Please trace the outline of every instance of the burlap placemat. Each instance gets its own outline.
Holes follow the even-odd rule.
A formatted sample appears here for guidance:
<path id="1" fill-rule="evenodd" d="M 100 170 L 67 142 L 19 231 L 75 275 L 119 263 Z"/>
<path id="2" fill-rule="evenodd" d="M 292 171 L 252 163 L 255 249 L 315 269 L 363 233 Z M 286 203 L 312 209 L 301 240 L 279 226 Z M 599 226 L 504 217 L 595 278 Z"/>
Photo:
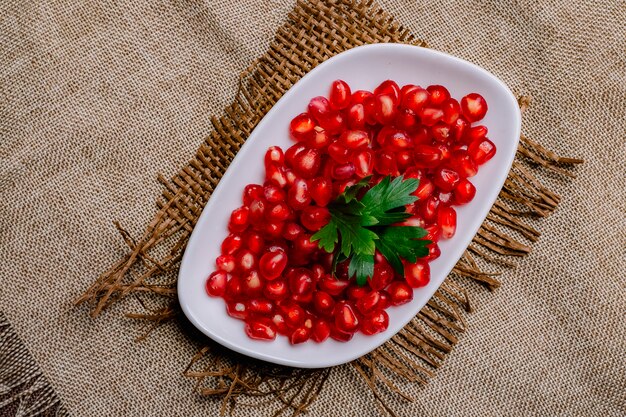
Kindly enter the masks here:
<path id="1" fill-rule="evenodd" d="M 6 4 L 1 25 L 0 172 L 2 221 L 0 239 L 2 281 L 1 305 L 72 411 L 80 415 L 200 414 L 218 411 L 222 403 L 190 396 L 193 385 L 178 374 L 196 349 L 197 335 L 177 322 L 162 327 L 142 344 L 133 344 L 131 334 L 141 334 L 135 323 L 119 320 L 120 311 L 136 311 L 140 306 L 130 297 L 93 323 L 61 306 L 91 280 L 92 273 L 125 254 L 110 231 L 109 218 L 120 218 L 133 237 L 141 238 L 147 205 L 157 192 L 151 173 L 182 165 L 209 128 L 204 116 L 219 113 L 236 89 L 236 74 L 262 53 L 292 4 L 135 3 L 131 4 Z M 390 1 L 384 6 L 434 47 L 474 61 L 499 75 L 518 93 L 529 93 L 535 100 L 524 118 L 524 132 L 563 154 L 575 154 L 590 159 L 572 184 L 538 170 L 542 183 L 568 197 L 555 216 L 546 221 L 526 220 L 533 228 L 545 230 L 532 255 L 521 260 L 517 270 L 502 270 L 508 280 L 495 297 L 471 284 L 468 289 L 479 308 L 469 319 L 474 326 L 435 378 L 425 385 L 398 382 L 416 401 L 412 403 L 392 399 L 399 414 L 623 414 L 624 352 L 623 295 L 624 200 L 623 163 L 624 112 L 623 7 L 614 3 L 564 2 L 552 5 L 423 2 L 407 4 Z M 378 413 L 371 394 L 362 395 L 357 372 L 344 367 L 335 371 L 321 398 L 309 408 L 312 415 Z M 241 32 L 242 21 L 256 29 Z M 239 413 L 257 414 L 244 406 Z M 327 22 L 333 37 L 338 30 Z"/>

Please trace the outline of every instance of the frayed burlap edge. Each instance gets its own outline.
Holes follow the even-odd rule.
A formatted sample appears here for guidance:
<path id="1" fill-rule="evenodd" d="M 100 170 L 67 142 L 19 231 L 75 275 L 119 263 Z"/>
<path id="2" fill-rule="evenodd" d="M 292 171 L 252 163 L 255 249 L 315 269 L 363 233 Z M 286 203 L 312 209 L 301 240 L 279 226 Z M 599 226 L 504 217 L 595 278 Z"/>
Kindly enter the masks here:
<path id="1" fill-rule="evenodd" d="M 96 316 L 113 303 L 130 295 L 137 296 L 146 310 L 141 313 L 129 313 L 129 317 L 145 320 L 148 325 L 144 337 L 154 328 L 181 313 L 176 302 L 176 273 L 188 239 L 201 212 L 218 182 L 242 144 L 260 120 L 286 91 L 311 69 L 330 57 L 353 47 L 369 43 L 392 42 L 426 46 L 373 2 L 327 1 L 312 0 L 298 3 L 278 32 L 267 53 L 241 75 L 239 89 L 234 102 L 224 110 L 224 116 L 211 118 L 214 129 L 189 163 L 172 179 L 158 178 L 165 188 L 157 203 L 158 211 L 142 236 L 136 240 L 116 222 L 116 226 L 129 249 L 128 253 L 101 276 L 75 303 L 89 303 L 92 315 Z M 347 365 L 362 377 L 382 411 L 394 415 L 389 403 L 397 396 L 412 401 L 399 387 L 405 382 L 424 383 L 441 364 L 466 328 L 465 315 L 472 310 L 466 288 L 467 282 L 479 282 L 491 290 L 499 286 L 498 273 L 485 273 L 477 263 L 488 263 L 499 269 L 515 266 L 512 259 L 528 254 L 541 233 L 524 221 L 524 217 L 545 217 L 555 210 L 560 200 L 558 195 L 541 184 L 532 172 L 546 168 L 560 175 L 573 176 L 567 167 L 583 161 L 558 156 L 522 135 L 514 165 L 497 201 L 469 247 L 450 275 L 428 303 L 410 323 L 382 347 Z M 208 345 L 200 350 L 184 373 L 197 381 L 197 389 L 202 395 L 222 397 L 222 414 L 232 409 L 236 404 L 261 406 L 275 400 L 275 415 L 290 411 L 297 416 L 319 395 L 332 370 L 302 370 L 277 366 L 245 358 L 207 341 Z M 524 110 L 529 104 L 528 97 L 520 97 L 520 107 Z"/>

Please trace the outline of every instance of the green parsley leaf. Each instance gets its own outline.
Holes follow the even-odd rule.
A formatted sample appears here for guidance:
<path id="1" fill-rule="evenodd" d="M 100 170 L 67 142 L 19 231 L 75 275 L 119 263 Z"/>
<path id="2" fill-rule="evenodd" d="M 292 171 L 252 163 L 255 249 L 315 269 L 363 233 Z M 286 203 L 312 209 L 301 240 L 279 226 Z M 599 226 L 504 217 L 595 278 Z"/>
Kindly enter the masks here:
<path id="1" fill-rule="evenodd" d="M 431 241 L 425 240 L 421 240 L 427 233 L 424 229 L 417 227 L 397 226 L 395 227 L 388 227 L 381 230 L 378 234 L 379 239 L 376 243 L 377 248 L 390 264 L 399 274 L 403 274 L 403 266 L 400 257 L 411 263 L 416 262 L 417 258 L 427 256 L 429 251 L 426 245 L 431 243 Z"/>
<path id="2" fill-rule="evenodd" d="M 367 280 L 373 276 L 374 268 L 374 256 L 365 254 L 356 254 L 351 257 L 349 265 L 348 274 L 351 277 L 356 275 L 356 281 L 358 285 L 362 286 L 366 284 Z"/>

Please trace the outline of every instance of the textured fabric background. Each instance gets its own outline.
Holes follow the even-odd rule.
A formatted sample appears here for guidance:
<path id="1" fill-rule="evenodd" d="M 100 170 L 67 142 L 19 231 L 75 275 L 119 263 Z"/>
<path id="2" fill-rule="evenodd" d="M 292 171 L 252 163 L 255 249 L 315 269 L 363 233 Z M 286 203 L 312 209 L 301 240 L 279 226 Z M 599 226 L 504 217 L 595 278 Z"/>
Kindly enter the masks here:
<path id="1" fill-rule="evenodd" d="M 263 52 L 293 3 L 261 1 L 119 2 L 4 2 L 0 4 L 0 306 L 73 415 L 214 415 L 220 403 L 192 395 L 193 383 L 180 375 L 196 347 L 189 329 L 168 325 L 140 344 L 133 341 L 141 325 L 120 316 L 134 300 L 128 300 L 94 320 L 68 303 L 124 252 L 124 246 L 110 221 L 117 218 L 132 233 L 141 233 L 160 190 L 154 177 L 160 172 L 169 177 L 190 157 L 209 130 L 208 115 L 216 113 L 234 97 L 238 74 Z M 398 402 L 396 408 L 401 415 L 626 415 L 626 324 L 625 223 L 626 86 L 626 6 L 620 1 L 487 2 L 395 1 L 381 1 L 383 7 L 432 47 L 478 63 L 504 80 L 516 94 L 530 94 L 534 101 L 524 117 L 524 133 L 558 152 L 587 159 L 574 182 L 547 175 L 541 178 L 565 198 L 554 216 L 533 223 L 544 232 L 533 253 L 502 277 L 504 285 L 494 293 L 474 291 L 475 313 L 469 318 L 469 332 L 428 385 L 406 387 L 417 400 L 413 403 Z M 336 373 L 308 415 L 377 415 L 370 395 L 361 395 L 354 372 Z M 241 415 L 256 415 L 257 410 L 241 408 Z"/>

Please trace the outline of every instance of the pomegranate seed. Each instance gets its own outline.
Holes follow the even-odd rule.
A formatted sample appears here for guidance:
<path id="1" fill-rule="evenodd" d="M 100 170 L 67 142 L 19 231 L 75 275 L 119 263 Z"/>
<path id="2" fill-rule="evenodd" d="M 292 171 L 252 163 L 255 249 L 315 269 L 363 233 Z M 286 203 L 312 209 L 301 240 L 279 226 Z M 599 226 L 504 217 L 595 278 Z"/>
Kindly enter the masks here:
<path id="1" fill-rule="evenodd" d="M 287 325 L 293 328 L 299 327 L 304 323 L 305 317 L 305 311 L 299 306 L 295 304 L 288 304 L 282 305 L 279 308 L 281 311 Z"/>
<path id="2" fill-rule="evenodd" d="M 262 315 L 268 315 L 272 313 L 274 308 L 274 304 L 270 301 L 258 298 L 248 300 L 247 305 L 247 312 Z"/>
<path id="3" fill-rule="evenodd" d="M 405 109 L 400 109 L 396 118 L 395 122 L 397 127 L 404 130 L 409 131 L 414 129 L 418 125 L 418 121 L 415 115 L 411 110 Z"/>
<path id="4" fill-rule="evenodd" d="M 266 237 L 271 240 L 276 239 L 282 236 L 283 231 L 285 224 L 284 222 L 278 222 L 270 221 L 265 224 L 263 228 Z"/>
<path id="5" fill-rule="evenodd" d="M 268 210 L 266 212 L 266 218 L 271 221 L 279 222 L 283 222 L 291 217 L 292 213 L 290 209 L 286 203 L 277 203 Z"/>
<path id="6" fill-rule="evenodd" d="M 456 204 L 461 205 L 469 203 L 474 197 L 476 193 L 476 189 L 474 185 L 470 181 L 466 179 L 462 179 L 457 185 L 454 189 L 454 200 Z"/>
<path id="7" fill-rule="evenodd" d="M 421 178 L 418 187 L 413 194 L 415 196 L 420 200 L 424 200 L 428 197 L 433 194 L 435 187 L 433 183 L 427 178 Z"/>
<path id="8" fill-rule="evenodd" d="M 452 98 L 450 98 L 442 103 L 443 116 L 442 121 L 449 125 L 454 125 L 460 116 L 460 106 L 458 101 Z"/>
<path id="9" fill-rule="evenodd" d="M 265 247 L 265 241 L 263 237 L 258 233 L 254 231 L 250 231 L 246 233 L 244 238 L 248 249 L 256 254 L 260 253 Z"/>
<path id="10" fill-rule="evenodd" d="M 391 305 L 398 306 L 407 303 L 413 299 L 413 291 L 411 287 L 407 283 L 398 281 L 394 281 L 389 285 L 388 290 L 390 297 L 390 301 Z"/>
<path id="11" fill-rule="evenodd" d="M 284 187 L 287 183 L 287 179 L 285 173 L 285 167 L 274 164 L 269 164 L 266 168 L 266 180 L 274 183 L 280 187 Z"/>
<path id="12" fill-rule="evenodd" d="M 374 273 L 372 277 L 369 281 L 369 285 L 373 290 L 378 291 L 384 289 L 392 281 L 394 277 L 394 273 L 393 268 L 384 260 L 375 264 L 374 269 Z"/>
<path id="13" fill-rule="evenodd" d="M 416 145 L 415 147 L 414 158 L 416 166 L 422 168 L 433 168 L 439 165 L 442 159 L 441 151 L 437 147 L 425 145 Z"/>
<path id="14" fill-rule="evenodd" d="M 425 286 L 429 283 L 430 279 L 430 268 L 428 263 L 422 261 L 418 261 L 412 264 L 408 263 L 404 265 L 404 273 L 406 282 L 413 288 L 417 288 Z"/>
<path id="15" fill-rule="evenodd" d="M 317 343 L 320 343 L 326 340 L 330 335 L 331 328 L 329 322 L 323 319 L 318 319 L 314 322 L 311 337 L 311 339 Z"/>
<path id="16" fill-rule="evenodd" d="M 251 338 L 257 340 L 274 340 L 276 336 L 276 332 L 275 327 L 272 321 L 268 320 L 253 319 L 246 322 L 245 329 L 246 334 Z"/>
<path id="17" fill-rule="evenodd" d="M 371 92 L 363 90 L 358 90 L 351 94 L 351 104 L 363 104 L 368 99 L 373 98 L 373 94 Z"/>
<path id="18" fill-rule="evenodd" d="M 429 103 L 430 97 L 430 93 L 426 90 L 420 87 L 418 87 L 405 94 L 402 99 L 401 107 L 411 111 L 415 114 L 419 114 L 422 108 Z"/>
<path id="19" fill-rule="evenodd" d="M 452 137 L 455 142 L 461 142 L 464 137 L 465 133 L 469 127 L 469 123 L 462 117 L 459 117 L 452 126 Z"/>
<path id="20" fill-rule="evenodd" d="M 380 301 L 380 293 L 377 291 L 372 291 L 357 300 L 356 305 L 358 311 L 364 315 L 371 313 L 375 309 L 376 309 Z"/>
<path id="21" fill-rule="evenodd" d="M 349 300 L 356 301 L 367 294 L 368 294 L 369 290 L 369 288 L 365 286 L 361 286 L 352 284 L 347 288 L 346 294 Z"/>
<path id="22" fill-rule="evenodd" d="M 319 127 L 315 127 L 313 132 L 309 138 L 306 143 L 310 148 L 318 149 L 322 149 L 328 146 L 332 141 L 331 136 L 323 128 Z"/>
<path id="23" fill-rule="evenodd" d="M 341 164 L 346 163 L 350 160 L 350 151 L 346 147 L 336 142 L 329 145 L 328 149 L 328 153 L 332 159 L 337 163 Z"/>
<path id="24" fill-rule="evenodd" d="M 465 178 L 472 177 L 478 173 L 478 167 L 476 163 L 469 155 L 466 151 L 460 150 L 453 152 L 451 157 L 450 164 L 453 168 L 457 171 L 461 178 Z"/>
<path id="25" fill-rule="evenodd" d="M 495 155 L 496 151 L 496 147 L 494 143 L 486 138 L 482 140 L 476 141 L 471 143 L 468 148 L 468 152 L 470 156 L 477 164 L 481 165 L 485 163 L 489 160 Z"/>
<path id="26" fill-rule="evenodd" d="M 292 333 L 289 339 L 291 344 L 294 345 L 306 342 L 310 337 L 311 335 L 311 329 L 305 327 L 301 327 L 296 329 L 292 332 Z"/>
<path id="27" fill-rule="evenodd" d="M 221 246 L 221 253 L 224 255 L 233 255 L 236 251 L 240 249 L 242 245 L 242 238 L 239 234 L 231 234 L 226 237 L 223 242 Z"/>
<path id="28" fill-rule="evenodd" d="M 435 140 L 442 143 L 447 143 L 451 136 L 451 131 L 450 126 L 442 122 L 437 122 L 432 128 L 432 134 Z"/>
<path id="29" fill-rule="evenodd" d="M 277 313 L 273 315 L 272 320 L 275 326 L 278 333 L 285 336 L 289 336 L 290 332 L 289 328 L 282 314 L 278 313 Z"/>
<path id="30" fill-rule="evenodd" d="M 459 174 L 455 171 L 451 169 L 447 168 L 438 168 L 434 173 L 433 183 L 440 189 L 447 192 L 452 191 L 457 184 L 460 180 Z"/>
<path id="31" fill-rule="evenodd" d="M 432 85 L 426 88 L 430 94 L 430 100 L 433 105 L 438 106 L 442 105 L 444 102 L 450 98 L 450 94 L 448 90 L 444 87 L 440 85 Z"/>
<path id="32" fill-rule="evenodd" d="M 487 127 L 486 127 L 482 125 L 477 125 L 479 126 L 474 126 L 469 128 L 466 133 L 466 139 L 467 143 L 472 143 L 472 142 L 481 140 L 485 138 L 486 138 L 488 131 Z"/>
<path id="33" fill-rule="evenodd" d="M 318 177 L 311 180 L 309 188 L 310 195 L 315 203 L 319 206 L 322 207 L 326 206 L 330 201 L 332 197 L 332 185 L 330 180 L 326 178 L 322 177 Z"/>
<path id="34" fill-rule="evenodd" d="M 348 109 L 347 120 L 348 126 L 352 129 L 362 129 L 365 127 L 366 121 L 365 113 L 365 109 L 363 104 L 358 103 L 353 105 Z"/>
<path id="35" fill-rule="evenodd" d="M 429 250 L 429 254 L 425 257 L 421 259 L 424 261 L 429 262 L 439 257 L 441 253 L 440 249 L 436 243 L 434 243 L 427 246 Z"/>
<path id="36" fill-rule="evenodd" d="M 330 94 L 329 96 L 330 100 L 330 106 L 335 110 L 340 110 L 346 108 L 350 104 L 351 96 L 351 92 L 350 88 L 347 83 L 341 80 L 337 80 L 332 83 Z"/>
<path id="37" fill-rule="evenodd" d="M 250 204 L 249 209 L 249 219 L 252 224 L 257 224 L 261 223 L 265 220 L 266 202 L 262 199 L 256 199 Z"/>
<path id="38" fill-rule="evenodd" d="M 224 299 L 228 301 L 233 301 L 237 300 L 242 296 L 243 292 L 241 280 L 236 276 L 231 276 L 227 283 L 224 295 Z"/>
<path id="39" fill-rule="evenodd" d="M 308 113 L 302 113 L 293 119 L 290 124 L 290 131 L 292 138 L 298 141 L 306 139 L 307 135 L 312 131 L 315 126 L 315 122 Z"/>
<path id="40" fill-rule="evenodd" d="M 424 107 L 419 113 L 421 120 L 424 125 L 429 127 L 433 126 L 443 118 L 443 112 L 440 108 L 432 107 Z"/>
<path id="41" fill-rule="evenodd" d="M 293 167 L 295 163 L 295 158 L 302 152 L 308 149 L 309 148 L 305 145 L 301 143 L 297 143 L 286 150 L 285 155 L 285 162 L 288 167 L 293 168 Z"/>
<path id="42" fill-rule="evenodd" d="M 453 193 L 451 192 L 447 192 L 439 191 L 436 195 L 436 196 L 439 200 L 441 204 L 445 205 L 449 205 L 453 203 Z"/>
<path id="43" fill-rule="evenodd" d="M 335 340 L 342 342 L 347 342 L 351 340 L 353 338 L 354 334 L 353 332 L 344 332 L 340 330 L 335 326 L 331 325 L 330 337 Z"/>
<path id="44" fill-rule="evenodd" d="M 353 150 L 365 146 L 369 145 L 369 136 L 367 132 L 360 130 L 346 130 L 339 138 L 340 143 L 348 149 Z"/>
<path id="45" fill-rule="evenodd" d="M 268 299 L 276 301 L 285 299 L 288 295 L 288 287 L 286 281 L 283 279 L 274 279 L 274 280 L 267 282 L 263 289 L 263 295 Z"/>
<path id="46" fill-rule="evenodd" d="M 386 95 L 390 96 L 395 104 L 399 103 L 400 95 L 401 91 L 397 83 L 391 80 L 386 80 L 379 85 L 374 91 L 374 95 Z"/>
<path id="47" fill-rule="evenodd" d="M 345 129 L 346 125 L 346 121 L 342 113 L 338 112 L 331 112 L 327 117 L 319 121 L 320 126 L 325 130 L 331 135 L 335 135 L 341 133 Z"/>
<path id="48" fill-rule="evenodd" d="M 232 272 L 235 268 L 235 258 L 231 255 L 221 255 L 216 258 L 216 265 L 217 269 L 226 272 Z"/>
<path id="49" fill-rule="evenodd" d="M 336 305 L 334 313 L 335 325 L 337 329 L 343 332 L 349 333 L 353 332 L 357 329 L 359 325 L 359 321 L 350 304 L 343 302 L 341 302 Z"/>
<path id="50" fill-rule="evenodd" d="M 347 280 L 339 279 L 327 275 L 327 276 L 321 279 L 318 284 L 319 288 L 329 294 L 333 296 L 337 296 L 347 289 L 349 283 Z"/>
<path id="51" fill-rule="evenodd" d="M 303 178 L 311 178 L 317 175 L 321 165 L 321 158 L 319 152 L 315 149 L 308 149 L 301 152 L 295 156 L 293 168 L 296 174 L 300 175 Z"/>
<path id="52" fill-rule="evenodd" d="M 335 303 L 334 299 L 327 293 L 323 291 L 315 291 L 313 294 L 313 306 L 315 310 L 319 313 L 323 315 L 330 315 L 334 309 Z"/>
<path id="53" fill-rule="evenodd" d="M 239 319 L 244 320 L 248 317 L 247 309 L 245 303 L 241 302 L 227 302 L 226 305 L 227 314 L 232 317 Z"/>
<path id="54" fill-rule="evenodd" d="M 388 328 L 389 320 L 388 314 L 382 309 L 378 309 L 366 317 L 363 321 L 361 327 L 362 332 L 367 335 L 371 335 L 379 333 L 384 331 Z"/>
<path id="55" fill-rule="evenodd" d="M 302 265 L 307 264 L 313 254 L 318 250 L 318 246 L 317 242 L 311 242 L 310 239 L 311 235 L 303 233 L 294 240 L 292 248 L 289 257 L 293 265 Z"/>
<path id="56" fill-rule="evenodd" d="M 374 101 L 374 116 L 376 121 L 384 125 L 391 124 L 395 119 L 398 112 L 396 106 L 397 101 L 391 95 L 385 94 L 376 95 Z"/>
<path id="57" fill-rule="evenodd" d="M 403 151 L 396 153 L 396 160 L 398 168 L 401 172 L 409 168 L 414 168 L 414 164 L 413 153 L 410 151 Z M 405 178 L 407 178 L 406 173 L 405 174 Z"/>
<path id="58" fill-rule="evenodd" d="M 304 228 L 298 224 L 290 222 L 285 225 L 282 236 L 287 240 L 289 241 L 293 241 L 294 240 L 303 233 L 304 233 Z"/>
<path id="59" fill-rule="evenodd" d="M 243 279 L 241 285 L 242 292 L 249 297 L 256 297 L 262 294 L 263 289 L 263 285 L 260 277 L 257 271 L 252 270 Z"/>
<path id="60" fill-rule="evenodd" d="M 481 120 L 485 115 L 488 109 L 487 103 L 483 97 L 479 94 L 475 93 L 471 93 L 461 98 L 461 110 L 464 116 L 471 122 L 475 122 Z"/>
<path id="61" fill-rule="evenodd" d="M 214 271 L 208 278 L 206 282 L 205 288 L 208 295 L 215 297 L 219 297 L 223 296 L 226 291 L 226 284 L 230 278 L 229 274 L 224 271 Z"/>
<path id="62" fill-rule="evenodd" d="M 439 239 L 441 234 L 441 230 L 439 226 L 435 224 L 433 224 L 424 227 L 427 232 L 427 234 L 424 238 L 424 240 L 428 240 L 432 242 L 437 242 Z"/>
<path id="63" fill-rule="evenodd" d="M 351 178 L 355 174 L 356 170 L 355 165 L 350 162 L 343 164 L 337 164 L 333 167 L 332 174 L 332 178 L 339 180 L 345 180 Z"/>
<path id="64" fill-rule="evenodd" d="M 378 306 L 380 309 L 384 309 L 388 308 L 391 304 L 391 300 L 390 296 L 388 292 L 384 290 L 381 290 L 380 292 L 379 290 L 380 298 Z"/>
<path id="65" fill-rule="evenodd" d="M 330 221 L 331 217 L 329 210 L 325 207 L 318 207 L 310 206 L 305 208 L 300 216 L 300 220 L 303 226 L 304 226 L 309 230 L 315 232 L 319 230 L 326 225 Z"/>
<path id="66" fill-rule="evenodd" d="M 243 197 L 243 202 L 245 206 L 249 206 L 255 199 L 260 199 L 263 195 L 263 186 L 256 184 L 249 184 L 244 188 Z"/>
<path id="67" fill-rule="evenodd" d="M 387 137 L 385 143 L 385 147 L 391 150 L 396 152 L 409 149 L 413 147 L 413 142 L 412 138 L 402 131 L 396 131 Z"/>
<path id="68" fill-rule="evenodd" d="M 311 201 L 311 197 L 308 188 L 308 184 L 306 180 L 302 179 L 297 179 L 292 187 L 288 190 L 287 197 L 287 202 L 291 208 L 296 210 L 300 210 L 309 205 Z"/>
<path id="69" fill-rule="evenodd" d="M 297 295 L 302 295 L 307 294 L 312 292 L 314 287 L 314 282 L 312 274 L 310 270 L 303 268 L 297 268 L 287 273 L 287 278 L 290 290 L 292 294 Z"/>
<path id="70" fill-rule="evenodd" d="M 322 120 L 326 118 L 330 114 L 331 110 L 329 101 L 323 96 L 318 96 L 310 100 L 308 107 L 308 112 L 318 123 Z"/>
<path id="71" fill-rule="evenodd" d="M 275 251 L 266 251 L 261 258 L 259 262 L 259 271 L 263 277 L 267 280 L 274 280 L 280 276 L 285 268 L 287 264 L 288 259 L 286 253 L 280 249 Z"/>
<path id="72" fill-rule="evenodd" d="M 438 197 L 432 195 L 424 200 L 418 203 L 418 210 L 424 221 L 429 222 L 433 222 L 436 218 L 438 208 L 440 203 Z"/>
<path id="73" fill-rule="evenodd" d="M 377 151 L 375 155 L 374 170 L 381 175 L 385 176 L 388 175 L 396 176 L 399 174 L 396 162 L 395 157 L 392 153 L 385 151 Z"/>
<path id="74" fill-rule="evenodd" d="M 284 159 L 284 154 L 281 148 L 277 146 L 270 146 L 266 152 L 265 157 L 265 165 L 266 167 L 271 164 L 279 165 L 284 165 L 285 157 Z"/>
<path id="75" fill-rule="evenodd" d="M 449 207 L 441 206 L 438 211 L 438 224 L 440 225 L 442 232 L 442 236 L 444 239 L 448 239 L 454 236 L 456 229 L 456 212 L 453 207 Z"/>

